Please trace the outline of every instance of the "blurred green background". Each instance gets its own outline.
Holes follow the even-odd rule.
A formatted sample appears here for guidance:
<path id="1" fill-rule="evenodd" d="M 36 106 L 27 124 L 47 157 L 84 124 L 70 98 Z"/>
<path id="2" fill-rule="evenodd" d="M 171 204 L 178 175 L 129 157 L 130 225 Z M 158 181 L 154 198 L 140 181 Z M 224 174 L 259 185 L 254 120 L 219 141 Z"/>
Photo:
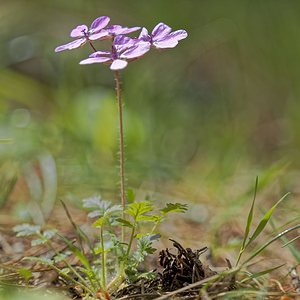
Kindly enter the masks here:
<path id="1" fill-rule="evenodd" d="M 186 29 L 189 36 L 175 48 L 161 51 L 152 50 L 141 59 L 132 63 L 121 73 L 126 149 L 126 171 L 127 185 L 145 194 L 152 193 L 158 201 L 172 200 L 198 204 L 198 210 L 192 210 L 191 218 L 205 221 L 209 219 L 218 224 L 223 222 L 221 216 L 235 215 L 237 210 L 249 205 L 256 175 L 260 176 L 260 183 L 272 204 L 287 191 L 292 191 L 297 197 L 299 180 L 300 154 L 300 84 L 300 1 L 236 1 L 154 0 L 150 1 L 52 0 L 2 0 L 0 6 L 0 146 L 0 165 L 1 179 L 0 204 L 25 218 L 30 218 L 34 212 L 42 217 L 34 218 L 36 222 L 44 223 L 56 199 L 68 199 L 79 205 L 78 199 L 97 193 L 113 199 L 119 198 L 118 151 L 118 125 L 114 74 L 104 65 L 81 66 L 77 63 L 91 53 L 90 47 L 54 53 L 54 48 L 72 40 L 68 33 L 79 24 L 89 24 L 100 15 L 110 16 L 112 24 L 127 26 L 144 26 L 151 30 L 159 22 L 164 22 L 174 29 Z M 298 201 L 293 198 L 285 206 L 289 214 L 299 214 Z M 106 43 L 95 43 L 98 49 L 107 47 Z M 23 209 L 30 201 L 29 212 Z"/>

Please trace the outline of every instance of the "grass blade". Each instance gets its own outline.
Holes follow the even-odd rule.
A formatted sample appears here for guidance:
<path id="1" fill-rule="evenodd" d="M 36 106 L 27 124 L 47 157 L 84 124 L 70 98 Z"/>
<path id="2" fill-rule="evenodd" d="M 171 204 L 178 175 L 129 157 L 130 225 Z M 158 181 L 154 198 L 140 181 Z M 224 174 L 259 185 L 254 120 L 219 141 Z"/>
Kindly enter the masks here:
<path id="1" fill-rule="evenodd" d="M 242 265 L 244 265 L 248 263 L 250 261 L 262 251 L 268 246 L 272 243 L 278 239 L 279 239 L 286 234 L 296 229 L 300 228 L 300 224 L 297 225 L 282 232 L 276 236 L 268 242 L 261 247 L 256 251 L 245 261 L 244 261 Z"/>
<path id="2" fill-rule="evenodd" d="M 296 260 L 300 263 L 300 251 L 292 244 L 296 239 L 300 237 L 300 236 L 299 236 L 295 238 L 290 241 L 284 236 L 283 237 L 282 235 L 281 240 L 284 245 L 281 247 L 286 247 L 286 245 L 293 256 L 294 256 Z M 275 226 L 274 222 L 270 219 L 270 226 L 271 224 L 273 231 L 274 229 L 275 234 L 277 234 L 279 233 L 279 229 Z M 260 210 L 265 214 L 265 210 L 261 207 L 260 206 Z M 298 220 L 300 218 L 296 218 L 292 221 Z M 286 223 L 289 224 L 290 222 Z M 286 226 L 286 225 L 287 224 L 283 225 Z"/>
<path id="3" fill-rule="evenodd" d="M 283 248 L 289 245 L 299 238 L 300 238 L 300 235 L 298 235 L 298 236 L 284 244 L 282 247 Z M 300 262 L 299 258 L 298 261 Z"/>
<path id="4" fill-rule="evenodd" d="M 61 199 L 60 201 L 62 204 L 67 216 L 73 227 L 77 232 L 78 234 L 78 238 L 81 248 L 83 248 L 81 238 L 85 241 L 92 252 L 95 257 L 95 254 L 94 249 L 88 237 L 87 236 L 73 220 L 70 213 L 69 212 L 66 205 L 65 204 Z"/>
<path id="5" fill-rule="evenodd" d="M 282 265 L 269 269 L 253 274 L 249 276 L 248 277 L 241 280 L 240 283 L 243 283 L 249 280 L 260 277 L 269 273 L 275 270 L 280 268 L 286 264 L 282 264 Z"/>
<path id="6" fill-rule="evenodd" d="M 255 185 L 254 196 L 252 203 L 252 205 L 248 216 L 247 223 L 245 231 L 244 239 L 242 245 L 243 250 L 245 247 L 246 242 L 249 234 L 252 223 L 253 215 L 254 206 L 256 198 L 257 189 L 258 185 L 258 177 L 256 177 L 256 181 Z"/>
<path id="7" fill-rule="evenodd" d="M 290 194 L 288 193 L 286 193 L 270 210 L 266 213 L 260 222 L 252 236 L 249 240 L 245 247 L 245 248 L 249 246 L 259 235 L 263 230 L 268 222 L 274 210 L 278 205 L 280 203 Z"/>
<path id="8" fill-rule="evenodd" d="M 88 270 L 92 271 L 92 269 L 88 260 L 85 255 L 81 253 L 81 252 L 75 245 L 70 242 L 63 236 L 59 234 L 58 234 L 61 239 L 67 244 L 72 251 L 78 258 L 82 263 Z"/>
<path id="9" fill-rule="evenodd" d="M 258 177 L 256 177 L 255 187 L 254 191 L 254 195 L 250 211 L 248 215 L 248 217 L 245 231 L 244 238 L 242 244 L 237 260 L 235 264 L 235 268 L 237 266 L 240 260 L 241 256 L 245 249 L 246 242 L 251 228 L 253 217 L 254 206 L 256 198 L 257 191 L 258 185 Z"/>

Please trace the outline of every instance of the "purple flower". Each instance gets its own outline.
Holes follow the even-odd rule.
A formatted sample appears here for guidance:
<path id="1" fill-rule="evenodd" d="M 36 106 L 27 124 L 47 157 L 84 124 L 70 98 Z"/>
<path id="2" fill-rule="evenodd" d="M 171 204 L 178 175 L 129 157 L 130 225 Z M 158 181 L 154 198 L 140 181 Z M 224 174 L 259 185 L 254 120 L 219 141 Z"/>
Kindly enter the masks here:
<path id="1" fill-rule="evenodd" d="M 132 39 L 123 35 L 119 35 L 115 37 L 113 42 L 111 51 L 98 51 L 90 55 L 89 58 L 85 59 L 80 62 L 81 65 L 97 63 L 111 63 L 110 68 L 112 70 L 120 70 L 125 68 L 128 63 L 127 59 L 134 59 L 138 58 L 142 56 L 150 50 L 150 43 L 142 41 L 136 39 Z"/>
<path id="2" fill-rule="evenodd" d="M 136 31 L 140 29 L 140 27 L 134 27 L 130 28 L 126 27 L 122 27 L 121 25 L 111 25 L 113 26 L 108 26 L 105 30 L 107 33 L 106 38 L 111 37 L 116 37 L 118 35 L 122 35 L 130 33 Z"/>
<path id="3" fill-rule="evenodd" d="M 106 16 L 102 16 L 94 20 L 89 29 L 86 25 L 80 25 L 71 31 L 70 36 L 76 38 L 78 38 L 77 39 L 67 44 L 60 46 L 59 46 L 55 49 L 55 53 L 56 52 L 62 51 L 67 49 L 69 50 L 73 49 L 78 48 L 86 43 L 86 42 L 94 40 L 101 38 L 108 33 L 105 32 L 107 31 L 102 31 L 103 28 L 109 23 L 110 19 L 110 18 Z"/>
<path id="4" fill-rule="evenodd" d="M 184 30 L 179 30 L 172 32 L 172 28 L 165 24 L 161 22 L 155 26 L 151 34 L 149 36 L 148 30 L 144 27 L 143 27 L 138 39 L 144 41 L 148 42 L 154 47 L 160 49 L 167 48 L 171 48 L 175 47 L 178 43 L 178 41 L 187 37 L 187 32 Z"/>

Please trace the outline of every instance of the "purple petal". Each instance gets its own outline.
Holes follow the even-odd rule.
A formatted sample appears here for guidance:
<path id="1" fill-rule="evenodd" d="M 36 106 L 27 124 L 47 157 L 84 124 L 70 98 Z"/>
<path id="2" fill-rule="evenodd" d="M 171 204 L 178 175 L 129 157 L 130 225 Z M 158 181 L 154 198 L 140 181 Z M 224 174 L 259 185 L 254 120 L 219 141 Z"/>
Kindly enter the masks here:
<path id="1" fill-rule="evenodd" d="M 128 34 L 135 31 L 139 30 L 141 27 L 136 26 L 136 27 L 129 28 L 127 27 L 123 27 L 122 33 L 121 31 L 119 34 Z"/>
<path id="2" fill-rule="evenodd" d="M 113 44 L 114 46 L 119 45 L 133 45 L 135 43 L 134 40 L 129 37 L 122 35 L 118 35 L 114 40 Z"/>
<path id="3" fill-rule="evenodd" d="M 174 48 L 178 43 L 179 42 L 175 39 L 169 40 L 165 39 L 167 40 L 163 40 L 158 42 L 153 42 L 153 46 L 154 46 L 158 49 L 170 48 Z"/>
<path id="4" fill-rule="evenodd" d="M 122 27 L 121 25 L 114 25 L 107 27 L 107 29 L 111 36 L 116 36 L 122 34 L 127 34 L 138 30 L 142 27 L 134 27 L 130 28 L 126 27 Z"/>
<path id="5" fill-rule="evenodd" d="M 65 50 L 69 50 L 73 49 L 78 48 L 84 44 L 86 43 L 86 39 L 84 38 L 80 38 L 82 39 L 78 39 L 71 42 L 67 44 L 59 46 L 55 49 L 55 52 L 59 52 Z"/>
<path id="6" fill-rule="evenodd" d="M 127 34 L 138 30 L 141 28 L 139 27 L 134 27 L 130 28 L 126 27 L 123 27 L 119 25 L 113 25 L 108 27 L 107 26 L 107 30 L 111 36 L 115 36 L 123 34 Z"/>
<path id="7" fill-rule="evenodd" d="M 133 46 L 124 52 L 120 55 L 120 58 L 129 59 L 140 57 L 142 56 L 150 50 L 150 48 L 151 44 L 148 42 L 139 42 L 137 45 Z"/>
<path id="8" fill-rule="evenodd" d="M 156 41 L 153 42 L 153 45 L 157 48 L 161 49 L 166 48 L 174 48 L 178 43 L 178 41 L 187 37 L 187 32 L 184 30 L 178 30 L 176 31 L 171 33 L 165 37 Z"/>
<path id="9" fill-rule="evenodd" d="M 95 40 L 107 37 L 109 36 L 109 34 L 107 30 L 102 29 L 102 30 L 99 31 L 101 32 L 95 33 L 90 35 L 89 38 L 91 40 Z"/>
<path id="10" fill-rule="evenodd" d="M 171 32 L 172 28 L 165 24 L 161 22 L 162 23 L 157 24 L 154 28 L 151 35 L 153 39 L 157 40 L 158 39 L 162 38 L 169 34 Z"/>
<path id="11" fill-rule="evenodd" d="M 139 40 L 150 41 L 150 36 L 149 38 L 148 30 L 144 27 L 143 27 L 140 34 L 138 38 Z"/>
<path id="12" fill-rule="evenodd" d="M 162 39 L 153 42 L 153 46 L 154 46 L 159 49 L 168 48 L 173 48 L 178 44 L 178 40 L 177 38 L 172 36 L 173 35 L 168 35 L 168 36 Z"/>
<path id="13" fill-rule="evenodd" d="M 94 20 L 92 24 L 91 25 L 89 32 L 92 33 L 96 33 L 98 32 L 105 27 L 109 23 L 110 19 L 109 17 L 105 16 L 101 16 Z"/>
<path id="14" fill-rule="evenodd" d="M 84 33 L 87 33 L 88 29 L 89 28 L 85 25 L 78 25 L 76 28 L 71 31 L 70 36 L 73 37 L 80 37 L 84 36 Z"/>
<path id="15" fill-rule="evenodd" d="M 111 70 L 120 70 L 125 68 L 128 64 L 128 62 L 124 60 L 118 59 L 117 59 L 113 61 L 110 67 Z"/>
<path id="16" fill-rule="evenodd" d="M 178 41 L 183 39 L 187 37 L 188 35 L 186 31 L 184 30 L 179 30 L 175 31 L 169 34 L 169 36 L 171 36 L 177 39 Z"/>
<path id="17" fill-rule="evenodd" d="M 98 51 L 93 53 L 88 57 L 90 58 L 97 57 L 110 56 L 110 52 L 108 51 Z"/>
<path id="18" fill-rule="evenodd" d="M 111 59 L 107 57 L 91 57 L 93 58 L 88 58 L 81 61 L 80 60 L 79 64 L 82 65 L 97 63 L 102 63 L 106 62 L 111 61 Z"/>
<path id="19" fill-rule="evenodd" d="M 121 25 L 112 25 L 107 27 L 107 31 L 108 31 L 110 35 L 118 35 L 120 30 L 123 28 Z"/>
<path id="20" fill-rule="evenodd" d="M 113 45 L 117 52 L 118 53 L 124 51 L 134 45 L 137 41 L 130 38 L 126 36 L 121 35 L 117 35 L 114 40 Z"/>

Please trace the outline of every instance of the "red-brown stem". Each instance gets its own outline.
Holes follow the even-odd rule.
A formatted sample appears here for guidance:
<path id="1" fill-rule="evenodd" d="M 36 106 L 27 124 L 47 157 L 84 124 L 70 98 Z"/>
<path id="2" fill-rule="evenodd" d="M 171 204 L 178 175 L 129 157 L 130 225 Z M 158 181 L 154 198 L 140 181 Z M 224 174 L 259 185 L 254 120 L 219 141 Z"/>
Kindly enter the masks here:
<path id="1" fill-rule="evenodd" d="M 92 47 L 95 52 L 97 52 L 97 51 L 91 42 L 89 41 L 90 46 Z"/>
<path id="2" fill-rule="evenodd" d="M 120 165 L 121 185 L 121 193 L 122 213 L 122 217 L 124 220 L 125 216 L 125 193 L 124 172 L 124 152 L 123 131 L 123 126 L 122 111 L 122 107 L 120 91 L 120 87 L 119 76 L 118 71 L 115 71 L 116 77 L 117 96 L 118 100 L 119 116 L 119 125 L 120 145 Z M 125 238 L 125 228 L 123 225 L 122 232 L 122 242 L 124 242 Z"/>

